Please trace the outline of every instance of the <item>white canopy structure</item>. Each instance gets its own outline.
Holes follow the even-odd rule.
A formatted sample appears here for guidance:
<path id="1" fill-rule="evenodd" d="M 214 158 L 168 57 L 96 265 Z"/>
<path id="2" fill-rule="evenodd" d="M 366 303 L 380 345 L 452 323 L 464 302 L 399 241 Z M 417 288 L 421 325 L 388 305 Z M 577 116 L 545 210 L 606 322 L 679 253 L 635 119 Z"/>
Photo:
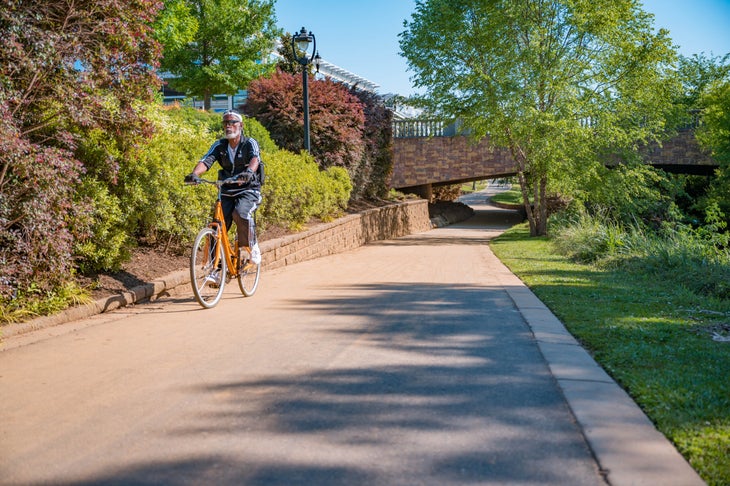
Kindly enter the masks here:
<path id="1" fill-rule="evenodd" d="M 355 74 L 325 60 L 321 58 L 319 65 L 319 73 L 324 76 L 352 87 L 355 86 L 363 90 L 375 93 L 380 86 L 374 82 Z"/>

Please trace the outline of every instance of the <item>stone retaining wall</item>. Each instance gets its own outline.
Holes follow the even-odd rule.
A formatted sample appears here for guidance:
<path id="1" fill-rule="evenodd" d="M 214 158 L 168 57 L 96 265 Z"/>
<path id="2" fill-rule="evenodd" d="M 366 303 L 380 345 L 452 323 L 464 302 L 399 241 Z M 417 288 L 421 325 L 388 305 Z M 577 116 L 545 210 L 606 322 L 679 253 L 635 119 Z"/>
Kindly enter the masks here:
<path id="1" fill-rule="evenodd" d="M 264 270 L 277 268 L 303 261 L 357 248 L 370 242 L 395 238 L 406 235 L 430 230 L 432 226 L 429 217 L 427 200 L 415 200 L 373 209 L 341 218 L 331 223 L 321 225 L 307 231 L 260 243 L 262 254 L 262 266 Z"/>

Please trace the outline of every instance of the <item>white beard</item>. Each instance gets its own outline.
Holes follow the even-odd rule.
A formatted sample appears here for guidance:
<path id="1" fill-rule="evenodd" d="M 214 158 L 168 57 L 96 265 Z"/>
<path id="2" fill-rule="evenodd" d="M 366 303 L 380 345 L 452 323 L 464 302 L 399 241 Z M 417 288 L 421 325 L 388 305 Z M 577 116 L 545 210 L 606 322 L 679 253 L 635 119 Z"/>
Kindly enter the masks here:
<path id="1" fill-rule="evenodd" d="M 235 131 L 229 132 L 226 133 L 226 137 L 228 140 L 232 140 L 238 137 L 240 134 L 241 133 L 240 128 L 237 128 Z"/>

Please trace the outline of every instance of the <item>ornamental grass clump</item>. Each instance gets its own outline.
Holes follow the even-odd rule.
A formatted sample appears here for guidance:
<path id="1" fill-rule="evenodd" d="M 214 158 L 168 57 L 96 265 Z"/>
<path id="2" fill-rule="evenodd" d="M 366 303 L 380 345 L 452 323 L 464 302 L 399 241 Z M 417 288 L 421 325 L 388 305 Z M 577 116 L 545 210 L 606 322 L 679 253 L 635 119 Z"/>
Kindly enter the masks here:
<path id="1" fill-rule="evenodd" d="M 604 216 L 593 216 L 584 213 L 570 218 L 563 215 L 562 220 L 556 220 L 552 232 L 552 242 L 558 252 L 576 262 L 593 264 L 600 268 L 616 268 L 629 273 L 653 276 L 664 281 L 669 281 L 698 294 L 721 299 L 730 299 L 730 246 L 727 241 L 730 235 L 717 225 L 722 224 L 709 218 L 709 224 L 696 228 L 678 224 L 663 226 L 658 232 L 638 223 L 628 226 L 622 225 Z"/>

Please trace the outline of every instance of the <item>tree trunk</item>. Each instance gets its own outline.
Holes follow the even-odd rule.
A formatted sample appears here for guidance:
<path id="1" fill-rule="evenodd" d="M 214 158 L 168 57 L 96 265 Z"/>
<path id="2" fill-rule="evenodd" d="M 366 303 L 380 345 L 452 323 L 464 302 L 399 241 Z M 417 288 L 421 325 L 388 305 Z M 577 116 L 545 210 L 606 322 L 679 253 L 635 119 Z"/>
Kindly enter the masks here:
<path id="1" fill-rule="evenodd" d="M 548 215 L 547 208 L 547 175 L 541 174 L 539 181 L 539 202 L 536 202 L 536 207 L 538 214 L 538 221 L 536 225 L 536 233 L 532 236 L 547 236 L 547 219 Z"/>
<path id="2" fill-rule="evenodd" d="M 517 173 L 523 199 L 523 203 L 530 228 L 530 236 L 547 236 L 547 220 L 548 216 L 547 205 L 547 175 L 541 175 L 533 190 L 534 192 L 531 202 L 529 195 L 527 178 L 525 173 L 521 170 Z"/>
<path id="3" fill-rule="evenodd" d="M 212 95 L 208 89 L 206 89 L 204 93 L 203 102 L 203 107 L 205 111 L 209 111 L 211 107 L 211 101 Z"/>
<path id="4" fill-rule="evenodd" d="M 524 206 L 530 229 L 530 236 L 547 236 L 547 206 L 546 202 L 547 180 L 547 174 L 539 174 L 537 182 L 534 186 L 534 193 L 531 203 L 529 195 L 527 175 L 528 157 L 526 153 L 518 143 L 513 141 L 508 145 L 513 158 L 517 164 L 518 169 L 517 174 L 520 185 Z M 511 133 L 507 129 L 507 135 L 511 140 Z"/>
<path id="5" fill-rule="evenodd" d="M 532 204 L 530 202 L 530 197 L 529 197 L 527 180 L 524 172 L 521 170 L 517 173 L 523 200 L 523 204 L 530 229 L 530 235 L 535 237 L 536 231 L 536 222 Z"/>

